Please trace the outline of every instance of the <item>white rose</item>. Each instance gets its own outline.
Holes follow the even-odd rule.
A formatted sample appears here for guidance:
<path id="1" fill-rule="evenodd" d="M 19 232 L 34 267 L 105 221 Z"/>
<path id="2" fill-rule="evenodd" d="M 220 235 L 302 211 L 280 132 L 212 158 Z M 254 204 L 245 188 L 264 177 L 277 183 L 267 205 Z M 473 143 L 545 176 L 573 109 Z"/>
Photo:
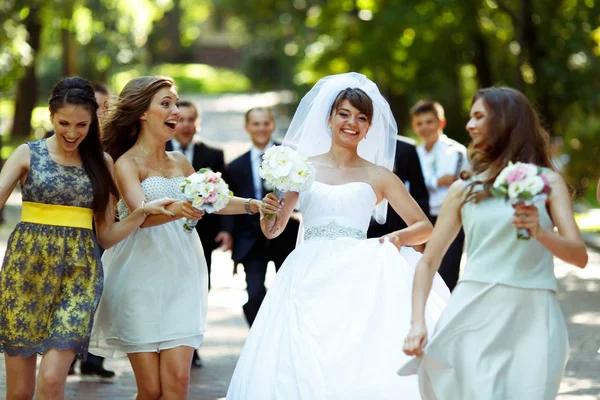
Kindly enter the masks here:
<path id="1" fill-rule="evenodd" d="M 508 186 L 508 195 L 511 200 L 513 200 L 518 199 L 523 190 L 522 182 L 517 181 L 512 183 Z"/>
<path id="2" fill-rule="evenodd" d="M 545 185 L 543 179 L 537 175 L 531 176 L 525 179 L 522 183 L 524 190 L 529 192 L 533 196 L 537 195 L 543 191 Z"/>
<path id="3" fill-rule="evenodd" d="M 184 195 L 187 199 L 190 199 L 196 196 L 197 192 L 197 185 L 193 183 L 189 182 L 187 182 L 185 186 L 183 191 Z"/>

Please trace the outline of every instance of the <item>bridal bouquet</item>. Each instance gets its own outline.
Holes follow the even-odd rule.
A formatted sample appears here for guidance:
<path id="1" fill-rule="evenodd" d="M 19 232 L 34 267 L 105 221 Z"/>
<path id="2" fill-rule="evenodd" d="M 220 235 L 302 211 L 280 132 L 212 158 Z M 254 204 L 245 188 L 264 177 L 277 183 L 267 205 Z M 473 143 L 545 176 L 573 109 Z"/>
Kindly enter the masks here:
<path id="1" fill-rule="evenodd" d="M 273 146 L 264 153 L 259 174 L 265 181 L 266 186 L 274 189 L 274 193 L 281 200 L 286 192 L 291 191 L 299 192 L 309 189 L 315 178 L 315 169 L 307 158 L 303 157 L 297 152 L 289 147 L 283 146 Z M 269 214 L 264 217 L 271 220 L 275 218 L 275 214 Z"/>
<path id="2" fill-rule="evenodd" d="M 203 210 L 207 213 L 214 213 L 224 208 L 233 194 L 229 189 L 228 185 L 222 178 L 220 172 L 214 172 L 208 168 L 202 168 L 185 179 L 180 185 L 182 189 L 185 199 L 192 202 L 192 206 L 199 210 Z M 189 233 L 192 232 L 197 223 L 195 220 L 186 219 L 184 226 L 184 230 Z"/>
<path id="3" fill-rule="evenodd" d="M 519 162 L 515 164 L 509 161 L 509 165 L 503 169 L 496 179 L 490 191 L 493 196 L 499 198 L 503 198 L 515 205 L 520 203 L 524 203 L 529 206 L 535 201 L 543 198 L 549 194 L 551 190 L 550 184 L 542 168 L 532 164 Z M 527 240 L 531 238 L 531 233 L 526 229 L 518 229 L 517 234 L 517 238 L 523 240 Z"/>

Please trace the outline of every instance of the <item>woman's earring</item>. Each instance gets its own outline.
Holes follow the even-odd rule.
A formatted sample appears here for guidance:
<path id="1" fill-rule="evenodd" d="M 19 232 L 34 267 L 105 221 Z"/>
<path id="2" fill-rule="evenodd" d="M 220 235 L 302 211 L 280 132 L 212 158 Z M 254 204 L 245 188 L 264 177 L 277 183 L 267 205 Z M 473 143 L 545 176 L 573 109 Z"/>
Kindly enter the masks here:
<path id="1" fill-rule="evenodd" d="M 329 124 L 328 129 L 329 133 L 332 133 L 332 126 L 330 125 Z"/>

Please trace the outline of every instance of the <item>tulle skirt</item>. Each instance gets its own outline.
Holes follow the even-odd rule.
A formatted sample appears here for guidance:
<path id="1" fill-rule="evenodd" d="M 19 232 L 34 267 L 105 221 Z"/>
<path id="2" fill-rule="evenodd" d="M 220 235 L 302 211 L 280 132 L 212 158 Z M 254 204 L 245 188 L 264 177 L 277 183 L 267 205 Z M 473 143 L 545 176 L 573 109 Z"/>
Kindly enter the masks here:
<path id="1" fill-rule="evenodd" d="M 359 240 L 346 238 L 333 240 L 314 239 L 301 244 L 284 262 L 267 294 L 247 339 L 230 384 L 227 399 L 287 400 L 366 399 L 420 399 L 416 377 L 399 377 L 396 373 L 399 366 L 409 358 L 402 352 L 403 340 L 410 327 L 411 303 L 411 290 L 416 262 L 420 255 L 411 249 L 403 249 L 401 255 L 391 243 L 380 244 L 377 239 Z M 437 275 L 427 307 L 427 323 L 432 329 L 446 303 L 450 291 Z"/>

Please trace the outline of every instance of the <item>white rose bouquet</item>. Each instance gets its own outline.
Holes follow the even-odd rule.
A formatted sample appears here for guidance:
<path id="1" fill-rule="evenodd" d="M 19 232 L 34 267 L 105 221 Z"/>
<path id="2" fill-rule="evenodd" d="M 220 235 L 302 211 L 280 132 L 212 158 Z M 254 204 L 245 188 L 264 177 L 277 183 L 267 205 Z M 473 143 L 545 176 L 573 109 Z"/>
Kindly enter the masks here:
<path id="1" fill-rule="evenodd" d="M 220 172 L 214 172 L 208 168 L 203 168 L 186 178 L 180 185 L 185 199 L 192 202 L 192 206 L 207 213 L 214 213 L 224 208 L 228 203 L 233 194 L 229 189 L 228 185 L 222 178 Z M 184 230 L 189 233 L 192 232 L 197 223 L 195 220 L 186 219 L 184 226 Z"/>
<path id="2" fill-rule="evenodd" d="M 536 165 L 528 163 L 515 163 L 509 162 L 509 165 L 503 169 L 496 179 L 490 191 L 494 197 L 503 198 L 515 205 L 520 203 L 524 203 L 529 206 L 535 201 L 545 198 L 551 192 L 551 186 L 542 168 Z M 531 238 L 531 233 L 526 229 L 518 229 L 517 234 L 517 238 L 523 240 L 527 240 Z"/>
<path id="3" fill-rule="evenodd" d="M 281 200 L 286 192 L 291 191 L 298 192 L 308 190 L 314 181 L 315 177 L 315 170 L 311 163 L 297 152 L 289 147 L 283 146 L 273 146 L 264 153 L 262 162 L 260 166 L 260 175 L 265 181 L 265 186 L 273 188 L 276 196 Z M 273 214 L 269 214 L 264 217 L 271 220 L 276 216 Z"/>

